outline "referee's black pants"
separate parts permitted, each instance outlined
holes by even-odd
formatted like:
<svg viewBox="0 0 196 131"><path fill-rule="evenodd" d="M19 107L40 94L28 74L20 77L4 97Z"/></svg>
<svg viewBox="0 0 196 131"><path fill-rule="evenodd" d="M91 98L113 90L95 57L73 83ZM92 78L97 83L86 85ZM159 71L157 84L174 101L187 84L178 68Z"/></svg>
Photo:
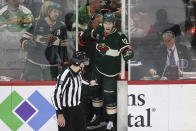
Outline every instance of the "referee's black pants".
<svg viewBox="0 0 196 131"><path fill-rule="evenodd" d="M58 130L61 131L86 131L86 126L85 121L84 112L81 106L78 106L74 107L66 108L63 114L65 119L65 127L62 127L58 126Z"/></svg>

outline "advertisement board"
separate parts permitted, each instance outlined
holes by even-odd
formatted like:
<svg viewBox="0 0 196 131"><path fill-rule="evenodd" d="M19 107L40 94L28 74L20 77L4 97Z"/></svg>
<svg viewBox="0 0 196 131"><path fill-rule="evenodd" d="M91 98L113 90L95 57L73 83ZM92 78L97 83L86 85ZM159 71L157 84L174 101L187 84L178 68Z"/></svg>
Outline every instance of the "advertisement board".
<svg viewBox="0 0 196 131"><path fill-rule="evenodd" d="M0 97L0 129L4 131L36 131L44 131L48 130L57 131L56 111L52 105L51 98L54 88L55 85L42 85L38 86L1 86L0 89L1 94Z"/></svg>
<svg viewBox="0 0 196 131"><path fill-rule="evenodd" d="M175 82L163 84L159 84L154 82L153 84L133 84L129 84L132 82L129 82L128 89L128 131L158 131L156 130L163 131L196 131L196 117L195 119L196 113L196 95L195 97L196 89L196 85L193 83L185 84L177 82L176 85Z"/></svg>
<svg viewBox="0 0 196 131"><path fill-rule="evenodd" d="M196 81L166 81L162 82L158 81L149 81L129 82L126 81L122 82L118 82L118 131L178 131L196 131L196 94ZM40 82L36 84L32 84L31 82L23 82L23 84L15 82L4 82L9 84L2 84L2 81L0 84L0 129L4 131L44 131L48 130L57 131L57 123L56 119L55 110L52 104L51 99L52 94L55 87L55 83L51 83L47 84Z"/></svg>
<svg viewBox="0 0 196 131"><path fill-rule="evenodd" d="M168 131L168 87L165 87L165 85L149 85L141 85L133 86L129 85L128 90L128 123L129 131L133 130L136 131L158 131L156 130L163 131Z"/></svg>

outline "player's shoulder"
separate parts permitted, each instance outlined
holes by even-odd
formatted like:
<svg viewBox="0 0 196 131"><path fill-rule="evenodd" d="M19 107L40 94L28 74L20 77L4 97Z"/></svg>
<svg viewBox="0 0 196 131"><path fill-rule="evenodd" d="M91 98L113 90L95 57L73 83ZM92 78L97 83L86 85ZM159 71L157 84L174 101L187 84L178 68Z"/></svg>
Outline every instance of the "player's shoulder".
<svg viewBox="0 0 196 131"><path fill-rule="evenodd" d="M118 36L119 37L123 38L127 36L119 30L117 29L116 28L116 33Z"/></svg>
<svg viewBox="0 0 196 131"><path fill-rule="evenodd" d="M25 14L32 14L31 10L22 5L19 5L19 10L23 12Z"/></svg>
<svg viewBox="0 0 196 131"><path fill-rule="evenodd" d="M65 70L60 75L61 75L61 78L65 78L65 76L67 76L67 75L71 75L71 69L68 67L65 68ZM62 79L62 80L64 80Z"/></svg>

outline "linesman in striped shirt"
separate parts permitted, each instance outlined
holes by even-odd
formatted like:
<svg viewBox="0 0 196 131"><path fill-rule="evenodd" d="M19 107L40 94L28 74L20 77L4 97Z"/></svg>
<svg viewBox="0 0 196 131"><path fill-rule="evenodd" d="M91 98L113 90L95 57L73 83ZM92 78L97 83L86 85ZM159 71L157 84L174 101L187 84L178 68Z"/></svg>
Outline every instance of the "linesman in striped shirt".
<svg viewBox="0 0 196 131"><path fill-rule="evenodd" d="M57 77L57 82L53 97L52 96L52 101L55 107L57 115L58 121L57 119L58 127L59 131L84 131L86 130L85 119L83 111L80 104L81 102L80 100L81 96L82 84L89 85L89 83L83 80L82 75L81 69L85 67L84 66L89 64L89 60L85 53L85 52L78 51L74 53L71 63L72 63L71 66L64 70L64 72Z"/></svg>

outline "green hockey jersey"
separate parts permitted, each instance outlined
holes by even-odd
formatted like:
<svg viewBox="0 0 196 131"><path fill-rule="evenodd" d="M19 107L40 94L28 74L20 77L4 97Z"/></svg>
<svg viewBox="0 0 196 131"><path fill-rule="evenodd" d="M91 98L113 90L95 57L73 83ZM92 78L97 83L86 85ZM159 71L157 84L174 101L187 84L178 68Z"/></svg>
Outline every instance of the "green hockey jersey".
<svg viewBox="0 0 196 131"><path fill-rule="evenodd" d="M120 71L121 63L121 53L123 53L126 49L130 49L131 47L126 36L119 31L115 28L114 29L112 34L106 35L104 32L104 27L101 25L99 25L96 29L92 31L92 37L93 37L97 40L95 56L95 68L102 74L106 76L111 77L118 75Z"/></svg>
<svg viewBox="0 0 196 131"><path fill-rule="evenodd" d="M82 6L84 7L80 7L78 11L78 19L79 17L78 25L79 23L78 27L79 25L79 30L83 30L87 29L88 25L89 22L91 17L90 11L89 7L90 8L89 6ZM72 26L73 31L76 27L76 15L75 12L72 18L73 23Z"/></svg>
<svg viewBox="0 0 196 131"><path fill-rule="evenodd" d="M14 11L10 11L8 10L8 6L9 5L5 6L0 10L0 32L8 31L11 32L20 32L27 29L31 26L33 18L33 16L30 10L25 7L21 5L20 4L18 10Z"/></svg>
<svg viewBox="0 0 196 131"><path fill-rule="evenodd" d="M62 22L58 21L51 27L51 26L47 24L46 20L43 18L39 19L34 21L32 26L24 34L22 40L21 38L22 48L29 53L27 53L27 58L31 60L36 63L43 64L56 64L58 63L57 59L60 55L61 59L61 61L67 61L67 49L66 45L67 43L65 40L67 39L67 35L66 28Z"/></svg>

